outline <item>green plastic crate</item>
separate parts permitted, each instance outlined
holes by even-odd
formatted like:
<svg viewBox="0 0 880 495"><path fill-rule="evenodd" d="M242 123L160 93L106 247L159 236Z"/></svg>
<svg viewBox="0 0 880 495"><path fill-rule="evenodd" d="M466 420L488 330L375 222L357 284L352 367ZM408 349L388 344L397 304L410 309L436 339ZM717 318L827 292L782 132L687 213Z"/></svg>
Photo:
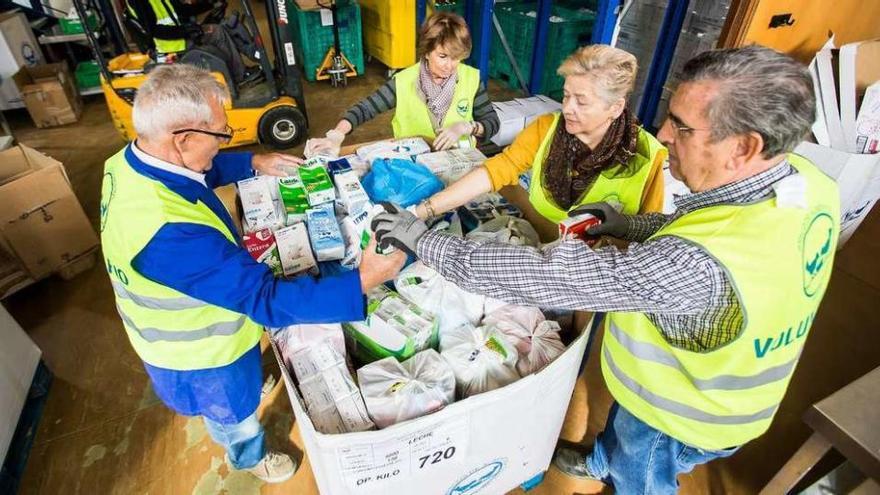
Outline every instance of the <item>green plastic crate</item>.
<svg viewBox="0 0 880 495"><path fill-rule="evenodd" d="M75 70L75 77L78 88L83 89L92 88L100 85L100 68L97 62L93 60L78 63Z"/></svg>
<svg viewBox="0 0 880 495"><path fill-rule="evenodd" d="M321 10L303 11L295 3L292 10L294 14L290 25L293 33L293 38L296 42L295 50L297 57L305 76L308 81L316 81L317 72L328 50L334 44L333 26L321 26ZM339 26L340 47L343 53L356 69L359 75L364 73L364 63L362 30L360 6L356 3L345 5L339 5L337 12L337 22Z"/></svg>
<svg viewBox="0 0 880 495"><path fill-rule="evenodd" d="M551 9L551 21L549 25L541 86L537 90L544 94L558 99L561 95L564 79L556 74L556 70L563 60L577 48L589 43L595 19L595 12L584 8L573 8L562 5L553 5ZM504 32L522 75L526 80L530 77L536 18L529 13L537 11L537 4L533 2L499 4L496 9L496 15ZM497 34L495 32L490 61L490 76L506 82L510 88L518 88L517 79Z"/></svg>
<svg viewBox="0 0 880 495"><path fill-rule="evenodd" d="M59 18L59 26L62 33L68 35L79 34L83 34L84 32L83 24L79 18L80 17L73 17L69 18ZM98 19L94 12L89 12L87 16L87 21L91 31L98 27Z"/></svg>

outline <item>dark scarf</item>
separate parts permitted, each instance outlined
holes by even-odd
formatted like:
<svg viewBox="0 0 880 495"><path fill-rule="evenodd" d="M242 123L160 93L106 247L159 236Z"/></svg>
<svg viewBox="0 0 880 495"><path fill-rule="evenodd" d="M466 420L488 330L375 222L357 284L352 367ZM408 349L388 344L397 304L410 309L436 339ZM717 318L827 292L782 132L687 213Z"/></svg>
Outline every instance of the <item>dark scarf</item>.
<svg viewBox="0 0 880 495"><path fill-rule="evenodd" d="M611 124L596 149L592 150L575 136L566 131L564 121L561 115L557 126L549 152L543 168L543 186L548 190L559 207L568 210L583 194L601 172L618 164L626 166L635 153L639 129L639 122L627 109Z"/></svg>

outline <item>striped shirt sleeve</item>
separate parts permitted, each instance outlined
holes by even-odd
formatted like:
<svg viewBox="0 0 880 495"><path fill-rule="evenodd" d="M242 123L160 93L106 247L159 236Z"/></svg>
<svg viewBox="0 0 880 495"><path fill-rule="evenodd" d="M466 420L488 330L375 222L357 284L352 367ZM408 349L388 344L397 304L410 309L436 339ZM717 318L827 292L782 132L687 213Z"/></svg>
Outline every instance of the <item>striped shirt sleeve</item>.
<svg viewBox="0 0 880 495"><path fill-rule="evenodd" d="M484 133L480 140L482 142L486 142L497 133L500 127L500 120L496 112L494 107L489 99L485 86L481 84L476 94L474 104L473 113L474 121L478 122L484 127Z"/></svg>
<svg viewBox="0 0 880 495"><path fill-rule="evenodd" d="M396 95L395 78L390 78L379 89L362 100L346 111L343 118L351 124L352 128L356 128L384 112L395 108L396 104Z"/></svg>

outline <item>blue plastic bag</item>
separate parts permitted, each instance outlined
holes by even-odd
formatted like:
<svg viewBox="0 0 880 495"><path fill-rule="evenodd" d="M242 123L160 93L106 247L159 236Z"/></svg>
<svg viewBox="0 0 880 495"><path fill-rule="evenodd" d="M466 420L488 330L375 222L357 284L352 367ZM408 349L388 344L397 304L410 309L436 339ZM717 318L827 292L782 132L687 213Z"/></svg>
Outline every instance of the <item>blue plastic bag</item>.
<svg viewBox="0 0 880 495"><path fill-rule="evenodd" d="M405 207L417 204L443 189L443 183L425 166L408 160L398 159L387 159L377 158L372 163L371 171L362 178L362 185L373 202L387 201Z"/></svg>

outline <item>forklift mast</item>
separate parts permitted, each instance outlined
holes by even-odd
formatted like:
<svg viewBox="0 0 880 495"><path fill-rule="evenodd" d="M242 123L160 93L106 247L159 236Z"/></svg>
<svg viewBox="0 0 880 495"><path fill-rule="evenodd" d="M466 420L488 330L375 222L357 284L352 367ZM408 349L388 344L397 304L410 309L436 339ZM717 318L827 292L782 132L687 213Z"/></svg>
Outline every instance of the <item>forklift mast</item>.
<svg viewBox="0 0 880 495"><path fill-rule="evenodd" d="M268 26L272 40L274 52L275 65L277 76L280 80L278 85L283 95L293 97L308 122L308 116L303 95L302 84L302 74L294 52L294 43L291 30L288 24L288 0L265 0ZM248 12L248 18L253 19L252 12ZM262 40L258 38L258 44L262 44ZM259 33L255 28L254 32Z"/></svg>

